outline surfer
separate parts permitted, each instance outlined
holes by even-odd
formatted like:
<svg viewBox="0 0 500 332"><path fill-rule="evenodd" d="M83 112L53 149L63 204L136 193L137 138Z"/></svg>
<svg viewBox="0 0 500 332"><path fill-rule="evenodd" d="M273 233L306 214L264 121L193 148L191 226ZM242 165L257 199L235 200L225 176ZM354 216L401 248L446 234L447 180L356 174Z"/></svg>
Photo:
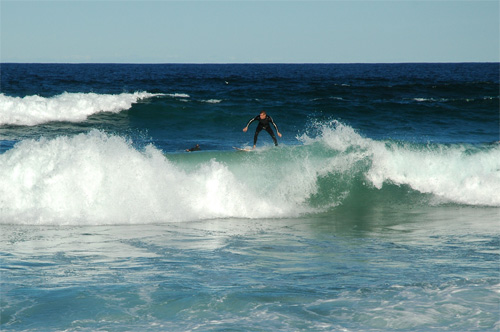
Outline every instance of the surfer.
<svg viewBox="0 0 500 332"><path fill-rule="evenodd" d="M243 128L243 132L247 132L248 128L251 123L255 121L259 121L254 136L254 143L253 148L255 149L258 136L261 130L266 130L272 138L276 147L278 145L277 140L273 131L270 125L271 123L274 127L279 137L282 137L282 135L279 131L277 126L269 115L266 114L266 111L262 110L260 114L250 120L247 124L245 128Z"/></svg>
<svg viewBox="0 0 500 332"><path fill-rule="evenodd" d="M184 151L190 152L194 151L198 151L201 150L199 144L196 144L195 146L189 149L187 149Z"/></svg>

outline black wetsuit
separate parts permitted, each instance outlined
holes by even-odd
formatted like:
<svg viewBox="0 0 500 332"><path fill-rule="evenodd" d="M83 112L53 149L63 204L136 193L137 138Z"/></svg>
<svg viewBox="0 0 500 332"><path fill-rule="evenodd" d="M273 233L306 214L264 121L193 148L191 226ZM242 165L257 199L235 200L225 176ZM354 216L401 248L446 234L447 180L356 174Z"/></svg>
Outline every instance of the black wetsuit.
<svg viewBox="0 0 500 332"><path fill-rule="evenodd" d="M189 149L186 149L187 152L199 151L201 150L199 144L197 144L197 145Z"/></svg>
<svg viewBox="0 0 500 332"><path fill-rule="evenodd" d="M275 128L278 133L279 131L277 126L269 115L268 115L263 119L260 118L260 115L258 115L254 118L253 118L248 122L247 127L252 123L252 122L257 121L259 122L255 132L254 139L254 145L256 145L257 139L259 134L262 129L266 130L270 135L276 147L278 145L277 140L273 131L270 125L271 123Z"/></svg>

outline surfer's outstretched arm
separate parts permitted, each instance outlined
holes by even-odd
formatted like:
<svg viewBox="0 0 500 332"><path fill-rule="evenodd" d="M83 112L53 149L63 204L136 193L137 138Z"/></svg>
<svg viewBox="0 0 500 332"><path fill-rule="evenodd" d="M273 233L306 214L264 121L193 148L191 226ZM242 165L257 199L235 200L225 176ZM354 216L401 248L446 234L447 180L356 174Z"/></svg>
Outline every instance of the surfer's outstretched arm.
<svg viewBox="0 0 500 332"><path fill-rule="evenodd" d="M252 118L247 124L245 128L243 128L243 132L246 132L247 131L250 124L255 121L258 120L259 116L255 116L257 117Z"/></svg>

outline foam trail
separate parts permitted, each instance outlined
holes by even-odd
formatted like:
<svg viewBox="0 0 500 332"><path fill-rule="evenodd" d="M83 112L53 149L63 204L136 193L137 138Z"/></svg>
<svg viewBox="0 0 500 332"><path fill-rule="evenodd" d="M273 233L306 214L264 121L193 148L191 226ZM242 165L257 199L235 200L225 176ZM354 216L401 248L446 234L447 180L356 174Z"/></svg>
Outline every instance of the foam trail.
<svg viewBox="0 0 500 332"><path fill-rule="evenodd" d="M54 121L83 122L91 115L101 112L110 112L117 113L131 108L132 105L141 99L159 96L162 94L153 94L146 92L125 93L117 94L75 93L66 93L48 98L38 96L12 97L0 94L0 125L16 125L31 126Z"/></svg>
<svg viewBox="0 0 500 332"><path fill-rule="evenodd" d="M169 96L175 98L190 98L190 95L189 94L181 93L174 93L170 94L166 94Z"/></svg>

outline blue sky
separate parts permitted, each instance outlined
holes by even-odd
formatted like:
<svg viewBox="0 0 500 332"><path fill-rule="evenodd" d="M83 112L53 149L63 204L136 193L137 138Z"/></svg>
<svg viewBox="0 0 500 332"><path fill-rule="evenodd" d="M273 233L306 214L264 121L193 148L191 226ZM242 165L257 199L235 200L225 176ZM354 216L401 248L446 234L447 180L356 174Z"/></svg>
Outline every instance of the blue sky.
<svg viewBox="0 0 500 332"><path fill-rule="evenodd" d="M499 62L499 22L500 10L498 1L355 1L146 1L18 1L0 0L1 29L0 62L51 62L80 63L84 62L127 63L328 63L421 62Z"/></svg>

